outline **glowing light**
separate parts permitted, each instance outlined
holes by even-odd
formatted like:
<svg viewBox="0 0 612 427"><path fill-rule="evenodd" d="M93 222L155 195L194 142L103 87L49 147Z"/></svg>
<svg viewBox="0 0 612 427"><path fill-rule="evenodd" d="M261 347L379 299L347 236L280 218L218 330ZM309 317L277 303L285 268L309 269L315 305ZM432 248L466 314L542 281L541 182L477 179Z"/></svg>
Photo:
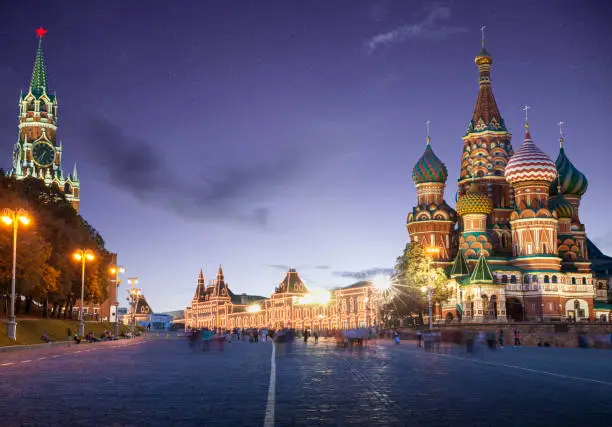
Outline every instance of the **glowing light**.
<svg viewBox="0 0 612 427"><path fill-rule="evenodd" d="M1 219L6 225L11 225L13 222L12 218L8 216L4 215L6 216L2 216Z"/></svg>
<svg viewBox="0 0 612 427"><path fill-rule="evenodd" d="M380 291L387 291L391 289L392 287L392 282L390 277L385 275L378 275L378 276L373 277L372 282L377 290Z"/></svg>
<svg viewBox="0 0 612 427"><path fill-rule="evenodd" d="M30 219L27 217L23 215L20 215L19 217L19 221L24 225L28 225L30 223Z"/></svg>
<svg viewBox="0 0 612 427"><path fill-rule="evenodd" d="M87 260L91 261L95 258L93 254L91 253L86 253L86 255L85 255Z"/></svg>
<svg viewBox="0 0 612 427"><path fill-rule="evenodd" d="M426 252L431 255L437 254L440 252L440 248L435 246L430 246L426 248Z"/></svg>
<svg viewBox="0 0 612 427"><path fill-rule="evenodd" d="M329 303L331 299L331 295L330 292L324 289L312 289L309 293L297 299L297 304L314 304L325 305Z"/></svg>
<svg viewBox="0 0 612 427"><path fill-rule="evenodd" d="M424 293L426 293L428 289L427 286L423 286L422 288L421 286L421 291Z"/></svg>
<svg viewBox="0 0 612 427"><path fill-rule="evenodd" d="M110 268L110 273L112 274L116 274L117 272L117 268L113 267Z"/></svg>
<svg viewBox="0 0 612 427"><path fill-rule="evenodd" d="M76 253L73 255L74 259L81 261L80 260L82 259L82 255L80 253Z"/></svg>
<svg viewBox="0 0 612 427"><path fill-rule="evenodd" d="M256 313L260 311L261 311L261 306L257 304L252 304L247 308L247 312L252 313Z"/></svg>

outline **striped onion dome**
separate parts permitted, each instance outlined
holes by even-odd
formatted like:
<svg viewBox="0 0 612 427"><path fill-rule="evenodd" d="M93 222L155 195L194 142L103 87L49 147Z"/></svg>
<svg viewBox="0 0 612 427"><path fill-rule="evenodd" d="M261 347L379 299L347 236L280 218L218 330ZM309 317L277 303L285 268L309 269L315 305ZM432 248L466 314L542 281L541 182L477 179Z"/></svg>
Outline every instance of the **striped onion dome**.
<svg viewBox="0 0 612 427"><path fill-rule="evenodd" d="M474 182L466 193L459 197L456 206L456 210L459 215L472 214L476 213L489 215L493 210L493 205L491 200L486 196L478 191L477 185Z"/></svg>
<svg viewBox="0 0 612 427"><path fill-rule="evenodd" d="M426 148L424 153L414 166L412 177L415 184L428 183L432 182L437 183L445 183L449 174L445 165L435 154L432 149L428 137Z"/></svg>
<svg viewBox="0 0 612 427"><path fill-rule="evenodd" d="M524 141L519 149L509 160L505 168L505 178L510 185L528 181L546 181L551 182L555 180L557 176L557 170L554 162L543 152L538 148L531 138L529 131L527 131Z"/></svg>
<svg viewBox="0 0 612 427"><path fill-rule="evenodd" d="M574 209L572 204L561 194L557 194L556 196L549 198L548 203L549 210L557 212L557 216L560 218L572 218Z"/></svg>
<svg viewBox="0 0 612 427"><path fill-rule="evenodd" d="M561 145L560 151L555 163L558 173L561 190L563 194L566 194L582 196L586 191L588 186L588 182L584 174L577 169L571 162L565 153L563 145ZM551 186L551 194L557 194L557 186Z"/></svg>

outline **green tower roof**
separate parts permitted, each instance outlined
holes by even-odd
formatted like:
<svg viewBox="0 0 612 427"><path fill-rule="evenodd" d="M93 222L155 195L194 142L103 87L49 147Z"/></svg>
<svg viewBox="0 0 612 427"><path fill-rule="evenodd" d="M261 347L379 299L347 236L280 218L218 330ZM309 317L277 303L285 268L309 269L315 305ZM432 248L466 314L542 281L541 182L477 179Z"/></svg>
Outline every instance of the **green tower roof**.
<svg viewBox="0 0 612 427"><path fill-rule="evenodd" d="M45 62L43 47L43 36L39 36L38 47L36 55L35 62L30 85L30 89L33 94L38 97L48 88L47 76Z"/></svg>
<svg viewBox="0 0 612 427"><path fill-rule="evenodd" d="M463 251L459 250L452 266L450 273L451 277L463 276L467 276L470 274L468 266L464 256Z"/></svg>
<svg viewBox="0 0 612 427"><path fill-rule="evenodd" d="M481 254L476 266L470 278L470 284L488 284L493 283L493 279L491 271L485 256Z"/></svg>

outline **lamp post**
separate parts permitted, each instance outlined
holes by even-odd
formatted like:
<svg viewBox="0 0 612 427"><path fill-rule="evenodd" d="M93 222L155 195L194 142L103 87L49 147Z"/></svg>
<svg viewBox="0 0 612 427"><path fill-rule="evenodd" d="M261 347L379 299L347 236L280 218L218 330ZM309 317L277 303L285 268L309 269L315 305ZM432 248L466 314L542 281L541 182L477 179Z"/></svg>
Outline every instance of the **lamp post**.
<svg viewBox="0 0 612 427"><path fill-rule="evenodd" d="M81 298L79 318L78 329L77 333L80 337L84 336L84 294L85 272L85 267L86 261L91 261L95 258L93 254L90 250L86 249L78 249L73 255L74 259L81 261Z"/></svg>
<svg viewBox="0 0 612 427"><path fill-rule="evenodd" d="M7 225L13 225L13 249L12 270L11 293L11 303L9 321L7 325L7 335L9 339L16 340L16 330L15 305L16 283L16 262L17 242L18 228L19 224L28 225L30 221L27 215L27 212L21 209L14 210L10 209L5 209L1 220Z"/></svg>
<svg viewBox="0 0 612 427"><path fill-rule="evenodd" d="M128 278L128 284L132 287L126 291L130 294L128 299L131 303L132 307L132 337L136 336L135 335L136 313L137 305L141 295L141 289L133 287L139 283L138 278Z"/></svg>
<svg viewBox="0 0 612 427"><path fill-rule="evenodd" d="M125 268L122 266L114 266L110 268L110 272L114 277L113 281L115 282L116 288L116 296L117 294L118 288L121 282L119 279L119 274L125 273ZM115 338L119 332L118 313L118 309L119 303L117 298L115 309L115 315L114 334Z"/></svg>
<svg viewBox="0 0 612 427"><path fill-rule="evenodd" d="M422 292L426 292L427 296L428 304L428 326L430 331L432 328L432 299L433 287L431 283L431 279L435 276L431 272L431 266L434 256L440 252L440 248L435 246L428 246L425 251L428 254L427 259L427 285L421 288Z"/></svg>

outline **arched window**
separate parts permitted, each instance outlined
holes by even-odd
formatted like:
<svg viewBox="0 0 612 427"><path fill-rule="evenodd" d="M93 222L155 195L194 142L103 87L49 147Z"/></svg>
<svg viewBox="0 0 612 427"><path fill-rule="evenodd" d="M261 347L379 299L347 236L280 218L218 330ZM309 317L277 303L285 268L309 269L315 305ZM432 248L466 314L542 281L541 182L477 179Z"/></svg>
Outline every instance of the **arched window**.
<svg viewBox="0 0 612 427"><path fill-rule="evenodd" d="M586 278L583 277L582 279L582 283L583 285L587 284L587 282Z"/></svg>
<svg viewBox="0 0 612 427"><path fill-rule="evenodd" d="M575 285L576 283L576 278L574 277L572 277L572 284Z"/></svg>
<svg viewBox="0 0 612 427"><path fill-rule="evenodd" d="M71 187L69 183L65 183L64 188L64 193L69 194L73 193L72 192L72 191Z"/></svg>
<svg viewBox="0 0 612 427"><path fill-rule="evenodd" d="M45 102L41 100L39 104L39 111L42 112L46 112L47 110L47 106Z"/></svg>
<svg viewBox="0 0 612 427"><path fill-rule="evenodd" d="M556 275L553 275L552 278L552 283L557 283L558 280Z"/></svg>
<svg viewBox="0 0 612 427"><path fill-rule="evenodd" d="M574 306L575 310L579 310L580 308L580 304L578 300L575 300L574 302Z"/></svg>
<svg viewBox="0 0 612 427"><path fill-rule="evenodd" d="M545 275L544 278L544 283L550 283L550 277L547 275Z"/></svg>
<svg viewBox="0 0 612 427"><path fill-rule="evenodd" d="M516 275L511 275L510 279L510 283L515 284L516 284Z"/></svg>
<svg viewBox="0 0 612 427"><path fill-rule="evenodd" d="M501 278L502 283L507 283L508 281L508 276L506 275L502 275L502 280Z"/></svg>

